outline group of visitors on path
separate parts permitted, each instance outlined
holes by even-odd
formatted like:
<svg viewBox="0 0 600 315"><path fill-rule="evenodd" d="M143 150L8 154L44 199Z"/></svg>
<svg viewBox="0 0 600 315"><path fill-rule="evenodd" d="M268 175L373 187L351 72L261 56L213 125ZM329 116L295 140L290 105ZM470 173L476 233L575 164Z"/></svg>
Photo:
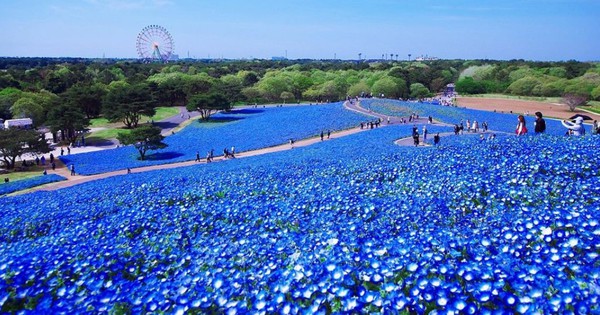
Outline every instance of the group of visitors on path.
<svg viewBox="0 0 600 315"><path fill-rule="evenodd" d="M482 132L487 132L489 128L489 126L487 122L482 122L480 126L476 119L471 122L470 120L466 120L466 127L465 125L462 120L461 120L459 124L455 124L454 127L454 131L455 135L462 134L463 134L465 130L468 132L477 133L481 131Z"/></svg>

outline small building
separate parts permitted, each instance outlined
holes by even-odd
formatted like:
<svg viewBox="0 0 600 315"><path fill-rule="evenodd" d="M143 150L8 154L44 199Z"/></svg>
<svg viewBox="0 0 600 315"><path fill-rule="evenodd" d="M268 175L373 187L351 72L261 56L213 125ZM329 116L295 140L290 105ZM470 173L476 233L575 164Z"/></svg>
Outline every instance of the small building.
<svg viewBox="0 0 600 315"><path fill-rule="evenodd" d="M30 118L22 118L18 119L11 119L4 121L4 128L8 129L9 128L16 128L27 129L32 128L33 124L32 119Z"/></svg>
<svg viewBox="0 0 600 315"><path fill-rule="evenodd" d="M444 96L446 96L451 97L455 95L455 84L451 83L449 84L447 84L444 91Z"/></svg>

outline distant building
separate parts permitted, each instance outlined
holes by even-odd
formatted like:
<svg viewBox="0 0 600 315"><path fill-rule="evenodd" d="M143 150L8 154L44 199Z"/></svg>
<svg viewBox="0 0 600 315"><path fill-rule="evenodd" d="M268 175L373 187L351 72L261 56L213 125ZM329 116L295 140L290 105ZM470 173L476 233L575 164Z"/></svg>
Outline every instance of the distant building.
<svg viewBox="0 0 600 315"><path fill-rule="evenodd" d="M444 91L444 95L447 96L453 96L455 93L455 85L454 83L450 83L448 84L447 84Z"/></svg>
<svg viewBox="0 0 600 315"><path fill-rule="evenodd" d="M287 60L287 58L282 56L275 56L270 59L273 61L282 61Z"/></svg>
<svg viewBox="0 0 600 315"><path fill-rule="evenodd" d="M4 128L8 129L9 128L17 128L26 129L31 128L33 124L31 118L21 118L19 119L11 119L4 121Z"/></svg>
<svg viewBox="0 0 600 315"><path fill-rule="evenodd" d="M423 55L416 58L415 57L415 61L432 61L437 60L440 58L426 55Z"/></svg>

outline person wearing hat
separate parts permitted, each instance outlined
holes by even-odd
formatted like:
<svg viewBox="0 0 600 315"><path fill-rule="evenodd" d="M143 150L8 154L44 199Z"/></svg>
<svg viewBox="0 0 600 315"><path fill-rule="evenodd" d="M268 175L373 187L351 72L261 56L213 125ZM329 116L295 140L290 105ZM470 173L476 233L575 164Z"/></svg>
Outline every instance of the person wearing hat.
<svg viewBox="0 0 600 315"><path fill-rule="evenodd" d="M542 113L538 111L538 112L535 113L536 119L534 123L535 128L534 129L536 134L544 133L546 129L546 124L544 119L543 118Z"/></svg>
<svg viewBox="0 0 600 315"><path fill-rule="evenodd" d="M569 122L565 120L562 121L563 126L571 131L573 135L577 136L581 136L585 135L585 129L583 123L583 119L582 117L579 117L575 118L575 123Z"/></svg>

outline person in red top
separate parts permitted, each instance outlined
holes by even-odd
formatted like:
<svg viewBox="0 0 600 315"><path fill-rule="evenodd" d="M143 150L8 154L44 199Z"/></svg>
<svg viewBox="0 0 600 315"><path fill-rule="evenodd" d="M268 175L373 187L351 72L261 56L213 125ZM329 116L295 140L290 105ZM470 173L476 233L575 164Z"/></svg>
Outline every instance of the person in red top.
<svg viewBox="0 0 600 315"><path fill-rule="evenodd" d="M526 123L523 115L519 115L518 118L518 124L516 130L516 134L519 135L523 135L527 133Z"/></svg>

